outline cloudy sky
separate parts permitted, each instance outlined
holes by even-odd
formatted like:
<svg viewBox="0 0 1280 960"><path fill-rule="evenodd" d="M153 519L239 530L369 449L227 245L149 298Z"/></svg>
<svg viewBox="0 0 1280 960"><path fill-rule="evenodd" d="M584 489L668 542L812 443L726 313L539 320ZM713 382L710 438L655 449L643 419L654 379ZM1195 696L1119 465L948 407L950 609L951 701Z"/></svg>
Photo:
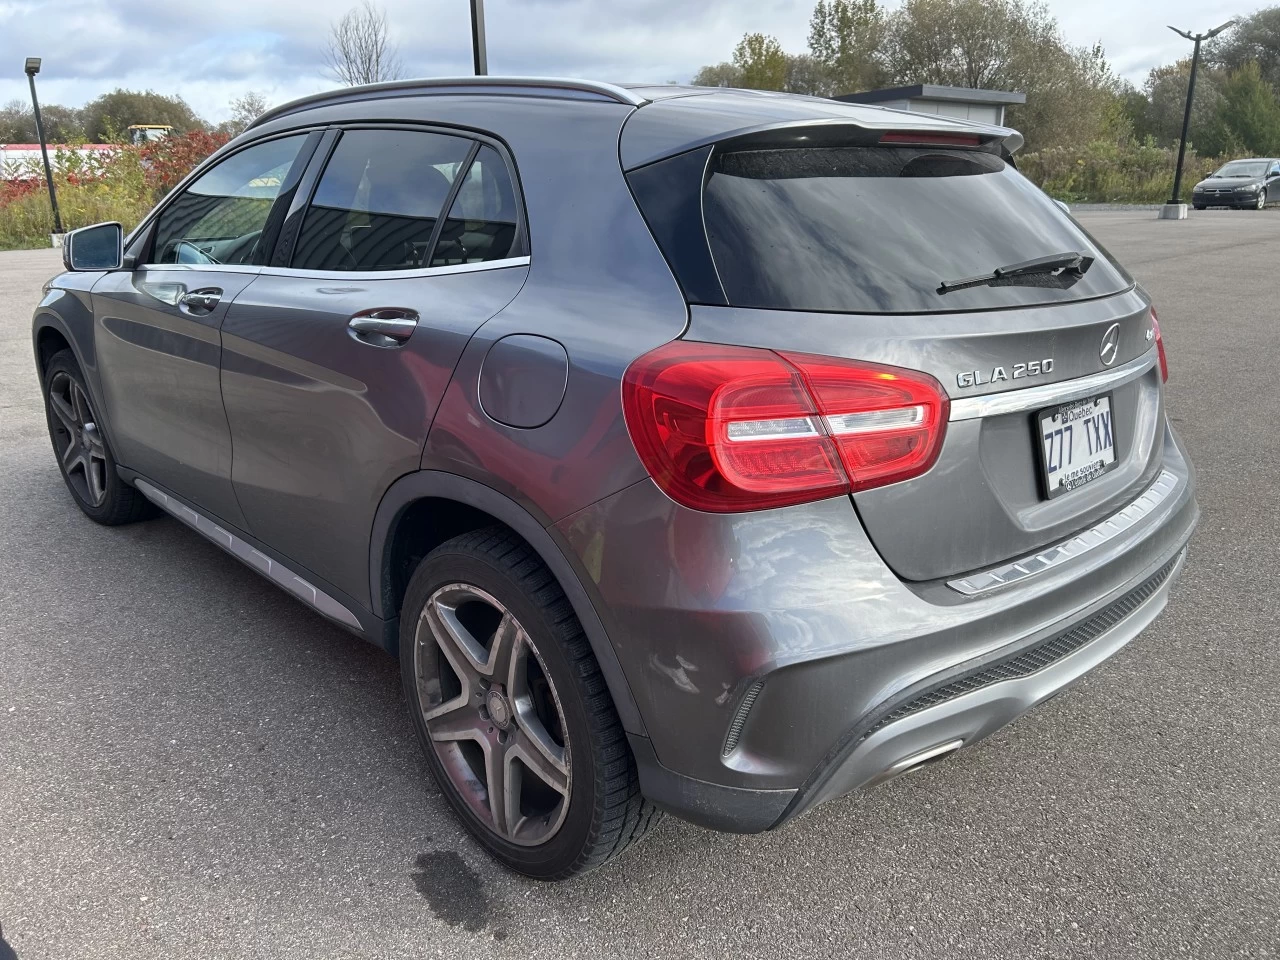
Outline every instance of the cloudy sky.
<svg viewBox="0 0 1280 960"><path fill-rule="evenodd" d="M232 98L253 89L273 104L332 86L323 71L321 53L331 25L355 0L0 0L0 103L29 97L22 66L27 55L45 59L39 81L41 100L76 105L118 86L182 95L206 120L221 121ZM486 0L490 73L583 77L628 81L688 81L702 64L725 59L744 31L776 34L790 52L803 52L813 0ZM1202 31L1255 6L1217 0L1047 0L1069 41L1082 45L1101 40L1116 70L1139 85L1150 67L1188 53L1190 45L1165 29L1165 23ZM409 76L456 75L470 73L468 0L383 0Z"/></svg>

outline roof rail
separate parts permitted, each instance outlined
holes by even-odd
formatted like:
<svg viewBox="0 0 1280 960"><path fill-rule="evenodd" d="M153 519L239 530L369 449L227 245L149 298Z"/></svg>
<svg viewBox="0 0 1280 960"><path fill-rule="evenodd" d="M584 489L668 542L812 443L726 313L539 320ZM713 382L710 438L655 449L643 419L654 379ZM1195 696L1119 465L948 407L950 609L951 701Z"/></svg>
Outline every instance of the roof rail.
<svg viewBox="0 0 1280 960"><path fill-rule="evenodd" d="M351 87L311 95L288 102L264 112L250 126L255 127L275 118L304 109L363 98L371 94L387 93L405 95L418 91L433 94L461 93L516 94L523 90L561 91L592 95L601 99L637 107L650 101L633 91L617 85L587 80L534 77L471 76L467 77L399 80Z"/></svg>

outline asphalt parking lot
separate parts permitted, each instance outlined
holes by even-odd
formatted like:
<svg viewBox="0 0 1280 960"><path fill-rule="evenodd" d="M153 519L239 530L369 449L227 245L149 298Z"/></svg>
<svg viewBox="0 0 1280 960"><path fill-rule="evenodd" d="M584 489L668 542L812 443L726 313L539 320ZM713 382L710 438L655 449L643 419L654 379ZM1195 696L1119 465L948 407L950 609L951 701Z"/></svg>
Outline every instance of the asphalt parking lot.
<svg viewBox="0 0 1280 960"><path fill-rule="evenodd" d="M1142 210L1079 215L1155 297L1170 356L1169 410L1199 469L1202 524L1168 610L1144 635L1084 682L979 746L869 793L831 803L780 832L747 838L709 833L670 819L621 861L567 884L529 882L495 867L454 821L419 755L403 711L396 663L326 622L170 518L106 530L79 515L60 480L48 442L29 341L29 320L42 281L61 268L52 250L0 255L0 960L57 958L612 957L1108 957L1272 957L1280 955L1280 596L1276 572L1280 557L1280 389L1280 213L1207 212L1173 223Z"/></svg>

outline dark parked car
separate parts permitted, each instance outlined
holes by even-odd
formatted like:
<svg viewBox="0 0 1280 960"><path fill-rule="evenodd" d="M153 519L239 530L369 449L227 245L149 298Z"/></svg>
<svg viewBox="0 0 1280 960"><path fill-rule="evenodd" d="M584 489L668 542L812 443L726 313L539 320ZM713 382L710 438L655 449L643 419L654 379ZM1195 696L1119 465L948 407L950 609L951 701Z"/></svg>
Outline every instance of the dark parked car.
<svg viewBox="0 0 1280 960"><path fill-rule="evenodd" d="M52 280L34 316L34 341L54 448L75 503L99 523L122 524L159 506L335 622L400 656L410 716L441 788L464 824L505 864L536 877L559 878L601 863L644 834L661 808L708 827L745 832L776 828L818 804L972 745L1077 679L1131 641L1162 610L1198 517L1192 469L1164 414L1165 347L1151 302L1120 265L1012 165L1021 138L1009 129L803 97L712 89L473 78L346 89L275 108L197 170L126 239L112 223L71 233L64 249L70 271Z"/></svg>
<svg viewBox="0 0 1280 960"><path fill-rule="evenodd" d="M1231 160L1208 178L1197 183L1193 188L1192 201L1194 209L1201 210L1211 206L1224 206L1251 209L1263 209L1268 203L1280 200L1280 159L1270 158Z"/></svg>

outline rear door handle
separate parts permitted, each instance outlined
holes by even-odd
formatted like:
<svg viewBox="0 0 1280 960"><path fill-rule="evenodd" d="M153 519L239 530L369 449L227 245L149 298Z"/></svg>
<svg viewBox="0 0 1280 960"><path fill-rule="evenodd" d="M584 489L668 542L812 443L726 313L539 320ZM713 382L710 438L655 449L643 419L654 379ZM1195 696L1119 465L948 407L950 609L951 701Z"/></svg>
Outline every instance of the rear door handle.
<svg viewBox="0 0 1280 960"><path fill-rule="evenodd" d="M370 345L382 347L398 347L407 342L416 328L419 318L415 311L402 308L376 308L357 313L351 317L348 325L351 336L359 341Z"/></svg>
<svg viewBox="0 0 1280 960"><path fill-rule="evenodd" d="M180 306L189 313L200 315L211 313L217 307L220 301L222 290L215 288L204 288L183 294L179 301Z"/></svg>

